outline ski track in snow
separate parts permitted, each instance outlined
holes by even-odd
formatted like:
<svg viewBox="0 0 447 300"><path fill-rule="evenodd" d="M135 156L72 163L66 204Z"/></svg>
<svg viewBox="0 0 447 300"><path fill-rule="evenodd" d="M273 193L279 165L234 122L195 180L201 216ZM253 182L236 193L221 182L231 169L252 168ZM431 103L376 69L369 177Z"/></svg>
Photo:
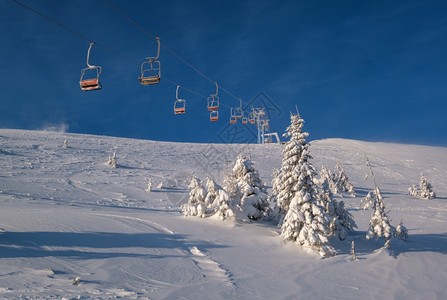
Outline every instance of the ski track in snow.
<svg viewBox="0 0 447 300"><path fill-rule="evenodd" d="M447 221L447 148L377 143L332 139L311 142L310 151L317 171L324 165L333 170L337 163L341 163L359 195L357 199L335 195L346 202L359 227L345 242L336 242L337 256L325 260L295 244L283 241L278 235L278 228L258 223L245 224L182 217L180 207L187 199L189 178L193 173L203 180L208 174L221 183L225 172L242 150L250 153L263 180L270 186L272 169L280 167L282 145L215 145L159 142L75 134L1 129L0 135L0 299L191 299L305 299L377 299L444 299L446 295L447 235L445 228ZM359 201L372 189L371 180L362 181L368 171L365 165L365 155L369 157L393 224L397 225L402 218L411 238L405 242L392 242L392 252L382 251L383 241L366 241L364 237L371 212L359 209ZM422 171L430 181L439 197L433 201L408 197L408 187L418 183ZM351 240L355 240L359 259L352 262L349 253ZM107 158L116 151L118 169L106 165ZM153 192L145 192L150 177L153 184ZM73 280L80 276L80 285L72 285ZM68 139L68 148L62 148L64 139ZM160 189L155 188L161 181L164 187Z"/></svg>

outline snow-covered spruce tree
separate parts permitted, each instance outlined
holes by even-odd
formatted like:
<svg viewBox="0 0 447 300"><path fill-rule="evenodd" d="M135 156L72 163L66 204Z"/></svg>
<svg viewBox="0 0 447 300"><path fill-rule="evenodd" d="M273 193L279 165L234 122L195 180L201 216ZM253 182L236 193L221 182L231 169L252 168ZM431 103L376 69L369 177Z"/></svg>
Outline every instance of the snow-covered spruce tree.
<svg viewBox="0 0 447 300"><path fill-rule="evenodd" d="M308 147L306 140L308 136L308 132L302 132L302 128L304 124L304 120L297 114L295 115L291 113L290 120L290 124L282 136L291 138L285 144L285 146L282 152L282 161L280 170L273 180L276 181L276 197L277 209L275 209L275 214L273 218L280 226L289 208L290 203L295 196L295 184L298 180L299 172L296 171L297 167L301 164L301 160L306 160L311 158L307 151ZM307 153L303 159L303 152Z"/></svg>
<svg viewBox="0 0 447 300"><path fill-rule="evenodd" d="M436 195L434 191L432 186L425 177L424 174L421 174L420 183L420 192L419 197L423 199L432 199L436 197Z"/></svg>
<svg viewBox="0 0 447 300"><path fill-rule="evenodd" d="M355 244L354 239L351 243L351 250L350 252L352 260L357 260L357 258L355 248Z"/></svg>
<svg viewBox="0 0 447 300"><path fill-rule="evenodd" d="M212 211L214 211L214 215L218 217L217 218L221 220L225 220L231 218L235 216L233 199L225 189L220 189L217 196L214 201L211 205Z"/></svg>
<svg viewBox="0 0 447 300"><path fill-rule="evenodd" d="M355 193L353 185L349 182L348 178L343 168L340 164L336 164L336 171L338 171L338 173L334 176L335 178L334 180L336 184L338 190L349 193L351 196L355 197Z"/></svg>
<svg viewBox="0 0 447 300"><path fill-rule="evenodd" d="M386 241L390 240L393 235L394 229L390 222L386 212L385 211L385 205L379 189L377 186L374 193L375 199L374 206L374 210L371 216L369 223L369 228L366 237L368 239L374 238L377 239L383 237Z"/></svg>
<svg viewBox="0 0 447 300"><path fill-rule="evenodd" d="M325 181L323 180L327 180L327 183L331 191L336 194L340 194L340 190L339 190L335 180L335 175L328 169L324 166L322 166L322 168L320 172L320 181L321 183Z"/></svg>
<svg viewBox="0 0 447 300"><path fill-rule="evenodd" d="M199 180L194 174L191 179L190 183L188 187L190 189L188 202L181 206L183 212L185 216L197 216L202 218L206 216L206 206L204 201L206 196L206 192L201 183L200 178Z"/></svg>
<svg viewBox="0 0 447 300"><path fill-rule="evenodd" d="M324 178L323 182L321 182L321 189L319 197L321 204L325 209L325 211L329 216L331 220L329 228L330 230L329 236L335 236L341 240L345 240L349 232L353 231L357 226L352 216L345 208L343 200L339 202L333 198L333 196L327 178Z"/></svg>
<svg viewBox="0 0 447 300"><path fill-rule="evenodd" d="M295 241L301 245L311 247L317 249L322 257L326 257L335 254L334 248L329 245L328 236L331 233L329 228L331 220L330 216L326 213L324 208L319 200L319 194L314 179L316 172L313 166L306 160L301 160L301 164L294 169L295 175L298 179L294 184L293 188L294 192L294 196L291 201L281 227L282 235L286 240Z"/></svg>
<svg viewBox="0 0 447 300"><path fill-rule="evenodd" d="M394 233L395 229L390 223L389 219L385 210L385 204L379 188L376 183L374 174L370 163L368 158L366 156L366 164L369 169L372 178L375 186L374 190L368 193L367 197L368 203L372 205L374 209L369 222L369 228L365 239L369 239L374 238L376 239L384 237L386 241L385 244L385 248L389 247L390 240Z"/></svg>
<svg viewBox="0 0 447 300"><path fill-rule="evenodd" d="M407 190L409 190L409 194L410 196L419 197L419 193L418 189L416 185L414 185Z"/></svg>
<svg viewBox="0 0 447 300"><path fill-rule="evenodd" d="M258 172L254 167L253 163L250 158L244 155L239 155L233 168L230 176L236 184L235 189L236 190L229 194L233 196L237 217L237 218L243 221L256 220L261 219L269 213L269 200L266 187L261 180Z"/></svg>
<svg viewBox="0 0 447 300"><path fill-rule="evenodd" d="M107 165L108 165L112 167L113 168L117 168L116 159L116 153L115 151L111 157L110 155L107 163Z"/></svg>
<svg viewBox="0 0 447 300"><path fill-rule="evenodd" d="M221 189L212 178L208 176L207 178L206 185L206 196L204 201L207 206L213 205L212 204L218 196L219 190Z"/></svg>
<svg viewBox="0 0 447 300"><path fill-rule="evenodd" d="M270 206L271 216L274 222L278 224L278 220L276 218L280 215L279 211L279 207L277 203L277 199L279 184L279 178L280 170L275 168L276 169L273 169L273 177L271 182L272 186L272 191L270 197Z"/></svg>

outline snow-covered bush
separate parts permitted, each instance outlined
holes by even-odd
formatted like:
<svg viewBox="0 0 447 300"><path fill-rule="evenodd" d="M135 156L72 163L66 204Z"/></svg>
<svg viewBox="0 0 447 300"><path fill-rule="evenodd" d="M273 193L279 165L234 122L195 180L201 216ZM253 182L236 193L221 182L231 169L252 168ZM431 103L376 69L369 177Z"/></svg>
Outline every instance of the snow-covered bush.
<svg viewBox="0 0 447 300"><path fill-rule="evenodd" d="M356 252L355 248L355 244L354 239L351 243L351 250L350 252L352 260L357 260Z"/></svg>
<svg viewBox="0 0 447 300"><path fill-rule="evenodd" d="M204 201L207 206L209 206L213 204L215 200L218 196L219 192L221 189L212 178L208 176L207 178L206 187L206 196Z"/></svg>
<svg viewBox="0 0 447 300"><path fill-rule="evenodd" d="M67 139L65 139L63 144L63 148L68 148L68 143Z"/></svg>
<svg viewBox="0 0 447 300"><path fill-rule="evenodd" d="M235 216L234 209L234 205L232 199L225 189L220 189L217 196L211 206L215 216L217 216L218 219L223 220L234 217Z"/></svg>
<svg viewBox="0 0 447 300"><path fill-rule="evenodd" d="M115 151L111 157L110 155L107 163L107 165L108 165L112 167L112 168L116 168L117 167L116 160L116 153Z"/></svg>
<svg viewBox="0 0 447 300"><path fill-rule="evenodd" d="M419 193L418 189L416 185L414 185L407 190L409 190L409 194L410 196L419 197Z"/></svg>
<svg viewBox="0 0 447 300"><path fill-rule="evenodd" d="M188 202L181 206L184 216L191 216L206 217L206 206L204 201L206 196L206 192L201 183L200 179L193 175L191 179L190 183L188 187L190 189Z"/></svg>

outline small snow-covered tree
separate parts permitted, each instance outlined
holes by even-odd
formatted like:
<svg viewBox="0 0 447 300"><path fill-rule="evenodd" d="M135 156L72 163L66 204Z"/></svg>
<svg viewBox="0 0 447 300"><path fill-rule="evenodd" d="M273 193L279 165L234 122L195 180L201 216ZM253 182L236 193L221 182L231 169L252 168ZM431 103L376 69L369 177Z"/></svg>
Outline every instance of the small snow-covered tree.
<svg viewBox="0 0 447 300"><path fill-rule="evenodd" d="M350 252L352 260L357 260L356 252L355 248L355 244L354 239L351 243L351 250Z"/></svg>
<svg viewBox="0 0 447 300"><path fill-rule="evenodd" d="M385 210L385 206L380 190L376 186L374 194L375 199L374 206L374 210L371 216L369 223L369 228L366 237L368 239L375 238L379 238L383 237L388 241L392 237L394 230L390 223L389 219Z"/></svg>
<svg viewBox="0 0 447 300"><path fill-rule="evenodd" d="M351 196L355 197L355 193L353 185L350 183L348 178L342 166L338 164L336 166L336 171L338 171L338 173L334 176L334 180L338 190L349 193Z"/></svg>
<svg viewBox="0 0 447 300"><path fill-rule="evenodd" d="M333 199L333 196L327 178L324 178L323 182L321 182L321 191L319 197L321 204L325 209L325 211L329 216L331 220L329 228L329 236L336 236L341 240L345 240L349 232L353 231L357 226L352 216L346 209L343 201L338 202L337 200Z"/></svg>
<svg viewBox="0 0 447 300"><path fill-rule="evenodd" d="M68 148L68 143L67 139L65 139L63 145L64 148Z"/></svg>
<svg viewBox="0 0 447 300"><path fill-rule="evenodd" d="M402 219L401 221L397 227L395 229L394 233L394 237L398 239L407 239L408 237L408 231L406 227L403 224Z"/></svg>
<svg viewBox="0 0 447 300"><path fill-rule="evenodd" d="M336 182L336 179L334 174L328 169L324 166L322 166L322 168L320 172L320 181L321 183L325 181L323 180L327 180L327 184L330 189L332 193L339 194L340 194L340 191Z"/></svg>
<svg viewBox="0 0 447 300"><path fill-rule="evenodd" d="M420 195L419 197L423 199L432 199L436 197L436 195L434 191L432 186L425 177L424 174L421 174L420 185Z"/></svg>
<svg viewBox="0 0 447 300"><path fill-rule="evenodd" d="M309 160L311 157L307 150L309 144L305 141L309 134L306 132L302 132L304 121L297 112L297 115L291 114L290 119L290 124L282 136L291 138L285 144L285 146L282 152L282 161L280 171L274 174L274 178L276 193L275 198L277 207L272 218L276 220L280 226L289 208L290 203L295 196L296 192L295 185L301 173L296 172L296 168L301 165L303 160Z"/></svg>
<svg viewBox="0 0 447 300"><path fill-rule="evenodd" d="M107 165L108 165L112 167L113 168L117 168L116 159L116 153L115 151L111 157L110 155L107 163Z"/></svg>
<svg viewBox="0 0 447 300"><path fill-rule="evenodd" d="M414 185L408 189L409 191L409 195L416 197L419 197L419 193L418 189L416 185Z"/></svg>
<svg viewBox="0 0 447 300"><path fill-rule="evenodd" d="M190 189L188 202L181 206L183 212L185 216L197 216L202 218L206 216L206 206L204 201L206 196L206 192L201 183L200 178L199 180L194 174L191 179L190 183L188 187Z"/></svg>
<svg viewBox="0 0 447 300"><path fill-rule="evenodd" d="M244 155L239 155L232 170L229 181L232 181L236 183L235 189L232 193L234 197L235 209L237 206L237 217L244 221L261 219L268 214L269 208L269 199L266 191L266 187L261 180L258 172L254 167L254 165L250 158Z"/></svg>
<svg viewBox="0 0 447 300"><path fill-rule="evenodd" d="M219 189L218 194L211 206L214 212L214 215L218 217L217 218L221 220L225 220L231 218L235 216L233 200L230 195L229 195L225 189Z"/></svg>
<svg viewBox="0 0 447 300"><path fill-rule="evenodd" d="M205 204L208 206L210 206L215 200L218 196L219 190L221 189L212 178L208 176L207 178L206 185L206 196L204 200Z"/></svg>
<svg viewBox="0 0 447 300"><path fill-rule="evenodd" d="M159 181L161 182L157 185L157 189L159 190L162 190L164 187L163 181Z"/></svg>
<svg viewBox="0 0 447 300"><path fill-rule="evenodd" d="M152 181L150 177L148 180L147 187L146 191L149 192L153 191L152 190Z"/></svg>

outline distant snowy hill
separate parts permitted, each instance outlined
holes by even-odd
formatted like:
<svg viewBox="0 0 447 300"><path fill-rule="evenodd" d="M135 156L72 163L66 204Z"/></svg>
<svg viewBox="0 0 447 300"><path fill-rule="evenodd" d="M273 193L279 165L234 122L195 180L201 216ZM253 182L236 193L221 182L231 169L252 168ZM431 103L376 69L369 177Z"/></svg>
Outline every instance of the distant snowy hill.
<svg viewBox="0 0 447 300"><path fill-rule="evenodd" d="M337 163L342 165L357 193L357 198L343 197L359 228L343 242L331 242L338 254L326 259L296 244L284 241L279 235L280 229L267 222L244 223L182 216L180 206L187 201L188 184L192 174L202 179L210 175L219 183L240 152L249 152L263 180L271 188L272 169L280 167L282 145L236 145L172 143L76 134L1 129L0 134L0 299L197 299L446 299L447 292L447 148L331 139L311 142L310 149L314 165L319 171L323 165L333 170ZM365 164L365 155L369 158L393 225L403 221L410 234L408 241L392 241L390 251L383 249L383 241L365 240L371 210L361 210L360 199L374 188L370 180L363 181L368 170ZM408 196L408 187L418 183L422 171L433 186L438 198L430 201ZM116 152L117 168L112 168L105 163ZM350 249L354 239L358 260L351 260ZM149 178L152 182L152 192L146 191Z"/></svg>

